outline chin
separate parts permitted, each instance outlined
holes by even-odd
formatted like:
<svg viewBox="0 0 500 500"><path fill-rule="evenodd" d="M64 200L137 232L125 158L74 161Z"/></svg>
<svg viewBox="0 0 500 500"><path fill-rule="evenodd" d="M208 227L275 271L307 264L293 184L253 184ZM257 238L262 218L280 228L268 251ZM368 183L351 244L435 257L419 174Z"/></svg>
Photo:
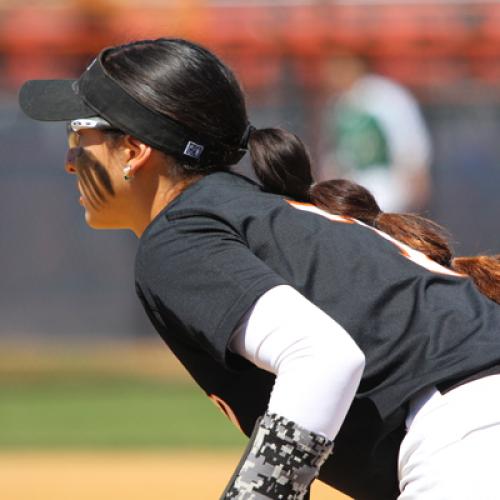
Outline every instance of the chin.
<svg viewBox="0 0 500 500"><path fill-rule="evenodd" d="M102 217L100 217L93 213L89 213L87 210L85 213L85 220L88 226L93 229L100 230L109 229L107 230L114 229L129 229L116 221L112 221L106 220Z"/></svg>
<svg viewBox="0 0 500 500"><path fill-rule="evenodd" d="M85 220L88 226L94 229L114 229L114 226L95 216L95 214L90 214L87 210L85 213Z"/></svg>

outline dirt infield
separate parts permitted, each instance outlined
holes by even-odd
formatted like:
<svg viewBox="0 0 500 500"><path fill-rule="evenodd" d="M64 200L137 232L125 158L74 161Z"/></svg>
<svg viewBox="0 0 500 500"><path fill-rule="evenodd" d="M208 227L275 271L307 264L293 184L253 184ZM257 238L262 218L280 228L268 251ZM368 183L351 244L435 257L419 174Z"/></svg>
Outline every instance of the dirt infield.
<svg viewBox="0 0 500 500"><path fill-rule="evenodd" d="M239 459L238 453L220 452L216 453L204 452L169 451L165 452L15 452L0 454L0 488L2 500L180 500L217 500ZM313 486L312 500L345 500L349 498L319 483Z"/></svg>

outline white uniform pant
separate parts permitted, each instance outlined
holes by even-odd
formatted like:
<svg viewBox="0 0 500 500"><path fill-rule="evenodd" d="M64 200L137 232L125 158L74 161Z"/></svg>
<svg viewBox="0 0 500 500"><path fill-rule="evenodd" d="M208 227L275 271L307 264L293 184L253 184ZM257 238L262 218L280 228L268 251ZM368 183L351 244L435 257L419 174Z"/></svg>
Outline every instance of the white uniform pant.
<svg viewBox="0 0 500 500"><path fill-rule="evenodd" d="M408 431L402 442L400 449L398 469L401 493L398 500L500 500L500 375L492 375L470 382L458 387L443 395L435 389L426 390L418 397L413 399L407 421Z"/></svg>

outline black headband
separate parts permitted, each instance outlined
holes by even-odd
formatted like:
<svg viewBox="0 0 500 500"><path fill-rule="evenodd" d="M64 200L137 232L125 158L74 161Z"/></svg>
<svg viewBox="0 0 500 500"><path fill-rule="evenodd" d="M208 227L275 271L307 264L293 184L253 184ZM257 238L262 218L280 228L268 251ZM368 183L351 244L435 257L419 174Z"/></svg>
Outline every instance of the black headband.
<svg viewBox="0 0 500 500"><path fill-rule="evenodd" d="M113 126L151 146L175 157L188 168L197 169L208 169L212 167L225 166L237 163L246 152L248 140L252 127L248 125L238 145L223 144L180 123L176 120L149 108L127 93L106 71L102 62L111 49L104 49L78 80L51 80L29 81L22 87L19 98L22 109L31 117L39 120L64 121L98 115L110 122Z"/></svg>

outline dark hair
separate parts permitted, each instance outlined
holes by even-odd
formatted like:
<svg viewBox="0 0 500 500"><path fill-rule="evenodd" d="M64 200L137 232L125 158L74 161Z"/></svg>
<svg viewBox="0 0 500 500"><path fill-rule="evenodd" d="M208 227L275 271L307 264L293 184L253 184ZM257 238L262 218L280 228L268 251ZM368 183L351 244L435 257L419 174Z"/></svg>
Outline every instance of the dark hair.
<svg viewBox="0 0 500 500"><path fill-rule="evenodd" d="M299 201L309 201L309 190L313 180L309 155L302 141L295 135L282 129L268 128L253 131L249 141L249 149L253 167L257 176L266 190L292 198Z"/></svg>
<svg viewBox="0 0 500 500"><path fill-rule="evenodd" d="M235 149L248 146L241 142L249 126L244 95L238 81L230 69L211 52L196 44L185 40L160 38L155 40L142 40L114 47L108 51L102 62L107 72L133 97L150 109L173 118L185 126L210 138L216 143ZM248 144L253 166L259 178L268 190L303 201L308 201L308 190L312 182L310 161L306 148L298 137L284 130L268 128L254 131L249 135ZM219 170L226 170L232 164L229 160L216 165L211 165L196 172L191 166L177 162L186 176L192 172L206 174Z"/></svg>
<svg viewBox="0 0 500 500"><path fill-rule="evenodd" d="M215 143L233 150L237 150L248 123L244 95L234 74L212 53L200 46L186 40L161 38L154 40L142 40L111 48L102 62L107 72L123 87L126 92L150 109L174 119L191 129L203 134ZM208 172L229 168L230 162L228 154L228 162L208 166ZM188 175L194 169L179 162Z"/></svg>

